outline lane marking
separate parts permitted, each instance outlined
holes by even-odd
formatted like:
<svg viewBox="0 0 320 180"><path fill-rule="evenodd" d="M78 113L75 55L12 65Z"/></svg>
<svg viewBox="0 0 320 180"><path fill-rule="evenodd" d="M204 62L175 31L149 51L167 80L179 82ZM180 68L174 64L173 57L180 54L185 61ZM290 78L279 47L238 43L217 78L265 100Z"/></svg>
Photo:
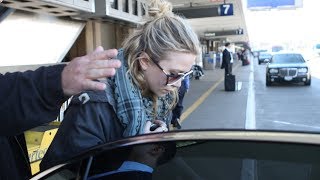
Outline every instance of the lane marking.
<svg viewBox="0 0 320 180"><path fill-rule="evenodd" d="M295 126L304 127L316 129L320 129L320 127L318 126L311 126L302 124L298 124L292 123L281 121L273 121L274 123L278 123L282 124Z"/></svg>
<svg viewBox="0 0 320 180"><path fill-rule="evenodd" d="M249 81L248 90L247 103L246 114L245 129L256 129L255 109L255 99L254 82L254 59L251 63L250 70Z"/></svg>
<svg viewBox="0 0 320 180"><path fill-rule="evenodd" d="M203 94L182 114L180 118L181 122L181 123L195 110L200 106L207 97L211 94L213 90L215 90L220 83L223 82L224 78L224 76L223 76L215 83ZM240 65L238 64L234 69L234 71L237 70Z"/></svg>
<svg viewBox="0 0 320 180"><path fill-rule="evenodd" d="M211 93L223 80L224 79L223 77L217 82L208 90L198 99L182 114L180 120L181 118L181 122L182 122L196 109L200 106L203 102Z"/></svg>
<svg viewBox="0 0 320 180"><path fill-rule="evenodd" d="M256 129L255 109L255 101L254 82L254 58L251 59L253 59L250 66L250 72L249 79L248 92L247 101L246 114L245 129ZM256 179L257 175L257 171L256 166L257 162L253 159L243 159L242 164L241 176L241 180L252 180Z"/></svg>

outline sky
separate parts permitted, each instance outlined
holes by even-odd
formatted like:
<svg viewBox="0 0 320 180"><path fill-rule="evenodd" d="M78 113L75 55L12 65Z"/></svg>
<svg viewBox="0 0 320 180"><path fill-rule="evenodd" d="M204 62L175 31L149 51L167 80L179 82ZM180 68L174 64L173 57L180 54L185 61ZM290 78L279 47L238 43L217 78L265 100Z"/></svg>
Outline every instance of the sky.
<svg viewBox="0 0 320 180"><path fill-rule="evenodd" d="M261 42L279 44L284 44L282 43L291 44L295 46L304 44L307 46L314 43L318 41L320 42L320 25L319 21L320 17L320 0L303 0L303 7L292 10L275 10L277 9L262 11L246 11L245 15L250 41L254 43Z"/></svg>

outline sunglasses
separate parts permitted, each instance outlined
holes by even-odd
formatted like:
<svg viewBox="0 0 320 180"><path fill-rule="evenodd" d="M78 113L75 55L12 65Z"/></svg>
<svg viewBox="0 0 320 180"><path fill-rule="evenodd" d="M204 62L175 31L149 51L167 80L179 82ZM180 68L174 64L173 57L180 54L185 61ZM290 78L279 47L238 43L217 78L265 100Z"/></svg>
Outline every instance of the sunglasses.
<svg viewBox="0 0 320 180"><path fill-rule="evenodd" d="M187 71L189 72L181 73L174 74L172 73L168 73L156 62L151 59L152 62L166 75L167 79L166 84L167 86L171 86L180 81L181 80L185 79L185 78L193 72L193 70Z"/></svg>

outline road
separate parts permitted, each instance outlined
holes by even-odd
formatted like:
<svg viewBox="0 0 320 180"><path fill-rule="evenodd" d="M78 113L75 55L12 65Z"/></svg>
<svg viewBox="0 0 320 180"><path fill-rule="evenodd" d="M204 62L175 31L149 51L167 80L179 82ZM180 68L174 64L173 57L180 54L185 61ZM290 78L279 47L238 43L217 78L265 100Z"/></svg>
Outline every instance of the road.
<svg viewBox="0 0 320 180"><path fill-rule="evenodd" d="M266 64L259 65L255 59L249 66L243 66L239 63L235 65L234 73L238 82L241 84L241 89L234 92L225 92L223 84L223 70L219 69L209 70L205 71L206 74L204 78L198 81L194 80L191 83L191 88L185 99L184 105L186 106L183 117L183 129L204 129L208 128L221 129L262 129L283 130L306 131L320 131L320 58L314 58L307 62L311 65L312 78L312 82L311 86L305 86L301 84L279 84L269 87L265 87L265 74Z"/></svg>

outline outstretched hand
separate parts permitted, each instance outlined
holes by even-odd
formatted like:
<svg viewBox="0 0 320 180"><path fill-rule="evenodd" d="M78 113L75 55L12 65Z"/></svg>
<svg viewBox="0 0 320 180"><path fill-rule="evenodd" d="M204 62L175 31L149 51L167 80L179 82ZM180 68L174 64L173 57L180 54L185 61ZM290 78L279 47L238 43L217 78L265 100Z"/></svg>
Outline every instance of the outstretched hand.
<svg viewBox="0 0 320 180"><path fill-rule="evenodd" d="M147 121L144 128L144 133L151 133L160 132L164 132L168 131L168 129L166 123L160 120L153 120L155 121L150 122L152 121Z"/></svg>
<svg viewBox="0 0 320 180"><path fill-rule="evenodd" d="M100 45L95 51L82 57L78 57L72 60L64 69L62 73L62 87L64 94L68 96L77 94L85 90L103 90L106 88L106 84L100 82L94 81L100 78L104 78L112 76L115 74L117 68L121 67L121 63L118 59L113 59L118 53L116 49L104 50Z"/></svg>

